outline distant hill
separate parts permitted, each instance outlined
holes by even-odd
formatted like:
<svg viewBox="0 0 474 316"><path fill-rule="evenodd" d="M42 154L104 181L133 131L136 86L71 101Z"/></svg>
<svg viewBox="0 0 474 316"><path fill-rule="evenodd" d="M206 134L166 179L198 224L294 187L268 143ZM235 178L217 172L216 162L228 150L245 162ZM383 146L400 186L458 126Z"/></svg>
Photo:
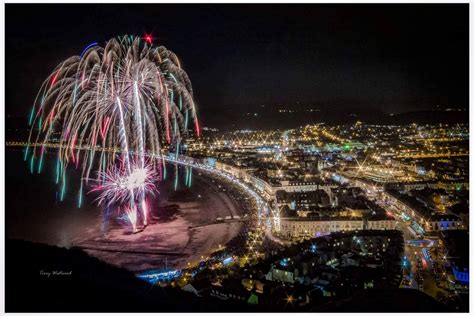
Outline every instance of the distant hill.
<svg viewBox="0 0 474 316"><path fill-rule="evenodd" d="M252 108L243 106L237 110L226 108L217 108L201 113L202 125L219 129L225 131L229 131L239 129L262 129L266 130L273 129L285 129L294 128L308 124L322 123L331 124L349 124L359 121L370 124L382 124L405 125L413 123L422 124L453 123L468 123L469 119L468 111L450 111L432 110L414 111L391 115L372 108L367 109L359 107L346 108L326 106L312 109L308 108L291 112L282 110L277 108Z"/></svg>
<svg viewBox="0 0 474 316"><path fill-rule="evenodd" d="M424 111L408 112L395 115L389 117L387 122L392 124L399 125L414 123L421 124L452 123L469 123L469 111L433 111Z"/></svg>

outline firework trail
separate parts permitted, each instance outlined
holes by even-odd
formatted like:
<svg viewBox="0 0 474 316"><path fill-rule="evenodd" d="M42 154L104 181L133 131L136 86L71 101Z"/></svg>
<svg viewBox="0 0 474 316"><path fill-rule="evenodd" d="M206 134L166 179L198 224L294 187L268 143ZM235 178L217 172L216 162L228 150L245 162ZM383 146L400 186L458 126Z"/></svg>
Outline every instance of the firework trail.
<svg viewBox="0 0 474 316"><path fill-rule="evenodd" d="M128 204L117 208L127 215L132 226L136 229L139 219L146 225L148 213L146 194L155 190L155 182L162 177L164 162L146 159L147 156L160 156L162 145L172 145L177 147L191 128L198 137L200 132L191 82L175 54L162 46L154 47L149 37L122 36L107 41L104 48L94 43L86 47L80 56L73 56L60 63L44 82L36 98L29 117L30 131L29 144L38 144L25 149L25 160L30 159L30 170L40 172L43 168L44 143L57 142L59 146L56 170L56 181L61 187L60 199L63 200L66 189L66 169L71 164L82 171L80 190L78 194L78 207L82 204L83 185L92 180L95 184L93 191L101 191L98 201L108 207L114 204Z"/></svg>

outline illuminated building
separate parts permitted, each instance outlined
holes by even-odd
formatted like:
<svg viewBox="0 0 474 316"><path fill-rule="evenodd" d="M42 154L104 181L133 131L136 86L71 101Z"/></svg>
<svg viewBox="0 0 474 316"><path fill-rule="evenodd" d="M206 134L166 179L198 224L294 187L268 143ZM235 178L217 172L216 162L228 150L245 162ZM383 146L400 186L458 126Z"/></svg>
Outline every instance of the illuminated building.
<svg viewBox="0 0 474 316"><path fill-rule="evenodd" d="M386 230L397 229L397 224L395 220L386 218L385 219L377 218L364 220L362 217L353 217L345 216L329 217L310 218L281 218L280 227L280 236L284 238L293 239L312 238L328 234L333 232L362 230L366 229L371 230Z"/></svg>

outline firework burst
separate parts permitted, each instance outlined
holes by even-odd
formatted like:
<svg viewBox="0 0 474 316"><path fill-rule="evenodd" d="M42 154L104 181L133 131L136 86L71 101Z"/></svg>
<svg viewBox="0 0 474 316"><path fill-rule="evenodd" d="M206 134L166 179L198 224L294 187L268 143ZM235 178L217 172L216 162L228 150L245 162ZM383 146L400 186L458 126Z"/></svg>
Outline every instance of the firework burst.
<svg viewBox="0 0 474 316"><path fill-rule="evenodd" d="M141 200L141 196L152 195L156 194L156 187L155 183L159 180L159 176L151 163L140 166L140 164L134 163L131 167L130 173L118 164L99 174L99 180L95 180L95 184L93 188L90 192L101 192L97 199L100 204L105 204L109 205L116 204L122 204L125 202L134 200L137 198Z"/></svg>
<svg viewBox="0 0 474 316"><path fill-rule="evenodd" d="M151 37L145 40L134 36L124 36L111 39L102 47L96 43L87 46L80 56L73 56L60 63L43 84L34 103L29 120L31 127L29 144L39 144L25 149L25 160L30 158L30 169L35 171L35 162L39 173L43 167L44 143L58 142L58 158L56 168L56 181L61 183L61 200L66 192L66 171L69 164L82 170L79 200L82 205L83 182L87 185L91 179L100 184L92 190L101 192L98 202L107 205L122 203L127 204L125 213L139 209L147 210L145 196L154 190L162 163L156 160L147 160L146 156L160 156L162 144L177 146L190 129L198 137L200 132L191 83L175 54L162 46L153 47ZM141 218L146 225L147 214L142 214Z"/></svg>

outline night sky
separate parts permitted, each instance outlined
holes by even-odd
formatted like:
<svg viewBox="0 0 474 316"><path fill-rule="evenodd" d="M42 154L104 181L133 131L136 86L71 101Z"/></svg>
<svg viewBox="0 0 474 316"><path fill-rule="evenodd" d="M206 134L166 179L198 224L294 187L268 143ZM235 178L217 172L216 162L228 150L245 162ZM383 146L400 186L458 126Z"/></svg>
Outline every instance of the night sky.
<svg viewBox="0 0 474 316"><path fill-rule="evenodd" d="M201 117L210 116L215 108L239 109L243 105L249 107L255 106L280 107L286 104L325 104L342 108L356 106L376 109L388 113L440 107L468 108L469 90L469 4L377 5L308 4L302 5L229 5L168 4L108 5L93 4L71 5L50 4L44 5L6 4L6 116L26 116L41 83L57 64L71 55L79 55L84 47L93 41L103 43L115 35L153 33L155 44L165 45L179 56L192 81Z"/></svg>

